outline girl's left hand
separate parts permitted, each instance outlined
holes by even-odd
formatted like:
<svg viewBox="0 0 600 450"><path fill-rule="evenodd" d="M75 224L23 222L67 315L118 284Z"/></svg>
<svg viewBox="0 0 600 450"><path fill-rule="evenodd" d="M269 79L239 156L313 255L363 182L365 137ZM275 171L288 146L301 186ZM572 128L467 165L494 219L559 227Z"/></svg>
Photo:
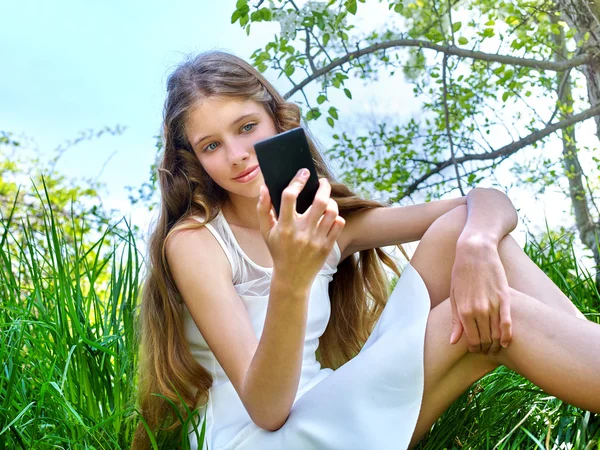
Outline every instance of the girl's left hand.
<svg viewBox="0 0 600 450"><path fill-rule="evenodd" d="M507 347L512 337L512 327L510 315L510 298L509 287L504 267L499 256L497 246L490 240L471 236L458 241L454 265L452 271L450 298L452 307L453 329L450 343L454 344L460 340L464 329L469 346L469 351L475 353L497 353L500 349L500 345Z"/></svg>

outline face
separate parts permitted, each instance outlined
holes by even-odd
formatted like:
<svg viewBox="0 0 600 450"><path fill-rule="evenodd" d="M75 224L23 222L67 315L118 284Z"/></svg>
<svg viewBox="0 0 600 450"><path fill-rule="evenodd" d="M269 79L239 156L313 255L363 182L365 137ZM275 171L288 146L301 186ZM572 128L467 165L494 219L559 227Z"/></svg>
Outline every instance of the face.
<svg viewBox="0 0 600 450"><path fill-rule="evenodd" d="M252 144L277 134L275 124L262 105L251 100L244 101L225 98L210 98L191 110L186 127L186 133L189 141L200 162L210 177L231 195L258 198L260 186L265 183L259 167L255 177L248 181L234 179L244 171L259 164Z"/></svg>

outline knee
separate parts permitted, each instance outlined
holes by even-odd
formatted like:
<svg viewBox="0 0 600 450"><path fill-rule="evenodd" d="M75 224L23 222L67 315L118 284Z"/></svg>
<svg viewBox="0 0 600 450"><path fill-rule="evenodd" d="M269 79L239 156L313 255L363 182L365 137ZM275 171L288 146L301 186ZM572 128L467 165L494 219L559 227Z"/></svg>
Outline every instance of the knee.
<svg viewBox="0 0 600 450"><path fill-rule="evenodd" d="M458 239L463 230L467 220L467 205L460 205L437 218L431 225L426 232L423 237L424 238L432 239L437 242L448 239L454 242Z"/></svg>
<svg viewBox="0 0 600 450"><path fill-rule="evenodd" d="M467 209L465 205L461 205L442 215L433 222L422 237L418 246L411 260L411 262L416 269L422 269L420 272L431 290L431 283L436 284L437 282L429 279L425 273L432 263L438 267L436 279L445 274L445 276L450 276L450 271L454 261L454 257L457 241L465 226L467 217ZM442 297L438 302L449 295L444 286ZM432 305L438 304L432 299Z"/></svg>

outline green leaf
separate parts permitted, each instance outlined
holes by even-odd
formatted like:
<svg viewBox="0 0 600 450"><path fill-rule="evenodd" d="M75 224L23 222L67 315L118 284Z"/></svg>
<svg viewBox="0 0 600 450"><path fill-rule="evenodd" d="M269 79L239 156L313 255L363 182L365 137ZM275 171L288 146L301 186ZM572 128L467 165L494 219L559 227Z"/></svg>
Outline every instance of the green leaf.
<svg viewBox="0 0 600 450"><path fill-rule="evenodd" d="M295 70L294 66L293 66L290 65L285 67L284 72L288 77L292 75L293 74Z"/></svg>
<svg viewBox="0 0 600 450"><path fill-rule="evenodd" d="M265 7L260 10L262 17L264 21L271 21L272 19L272 12L270 8Z"/></svg>
<svg viewBox="0 0 600 450"><path fill-rule="evenodd" d="M510 47L515 49L518 50L524 46L526 44L522 41L517 39L512 42L511 43Z"/></svg>
<svg viewBox="0 0 600 450"><path fill-rule="evenodd" d="M462 25L462 22L455 22L452 27L453 32L456 32L460 30Z"/></svg>
<svg viewBox="0 0 600 450"><path fill-rule="evenodd" d="M331 117L327 117L327 122L333 129L334 125L334 122L332 118Z"/></svg>
<svg viewBox="0 0 600 450"><path fill-rule="evenodd" d="M344 92L346 96L350 99L352 99L352 95L349 89L345 88L344 87Z"/></svg>
<svg viewBox="0 0 600 450"><path fill-rule="evenodd" d="M326 32L323 36L323 45L326 46L330 39L330 35L327 33Z"/></svg>
<svg viewBox="0 0 600 450"><path fill-rule="evenodd" d="M502 101L505 102L508 98L510 94L507 90L506 92L503 93L502 97Z"/></svg>
<svg viewBox="0 0 600 450"><path fill-rule="evenodd" d="M318 118L321 114L319 109L317 108L311 108L307 113L306 118L307 122L309 120L314 120Z"/></svg>
<svg viewBox="0 0 600 450"><path fill-rule="evenodd" d="M251 21L256 22L262 21L262 13L259 11L253 11L250 17Z"/></svg>
<svg viewBox="0 0 600 450"><path fill-rule="evenodd" d="M350 13L354 15L356 15L357 9L357 4L356 0L349 0L347 4L347 8Z"/></svg>
<svg viewBox="0 0 600 450"><path fill-rule="evenodd" d="M236 5L236 9L240 9L244 6L247 6L248 0L237 0Z"/></svg>
<svg viewBox="0 0 600 450"><path fill-rule="evenodd" d="M468 43L468 39L466 37L462 36L458 39L458 43L461 45L466 45Z"/></svg>
<svg viewBox="0 0 600 450"><path fill-rule="evenodd" d="M327 99L328 98L324 95L319 95L317 99L318 104L320 104L324 103Z"/></svg>
<svg viewBox="0 0 600 450"><path fill-rule="evenodd" d="M331 106L328 111L328 112L330 115L332 117L337 120L338 118L338 116L337 111L335 107Z"/></svg>
<svg viewBox="0 0 600 450"><path fill-rule="evenodd" d="M231 22L232 24L236 22L240 17L241 16L240 11L236 9L232 15L231 18Z"/></svg>

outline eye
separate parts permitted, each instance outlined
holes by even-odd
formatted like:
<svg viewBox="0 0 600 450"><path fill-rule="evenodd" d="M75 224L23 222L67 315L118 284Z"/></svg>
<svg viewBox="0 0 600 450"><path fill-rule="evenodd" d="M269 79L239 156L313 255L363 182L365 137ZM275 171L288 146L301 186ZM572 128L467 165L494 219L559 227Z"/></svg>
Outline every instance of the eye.
<svg viewBox="0 0 600 450"><path fill-rule="evenodd" d="M217 142L212 142L209 144L205 147L204 146L204 151L205 151L209 149L211 145L215 144ZM211 150L215 150L213 149L215 148L211 149Z"/></svg>
<svg viewBox="0 0 600 450"><path fill-rule="evenodd" d="M241 128L241 129L246 131L248 133L254 129L254 127L258 124L252 123L248 123ZM211 148L209 147L217 142L212 142L205 147L204 146L204 151L209 150L215 150L216 147ZM253 127L248 130L246 127L251 127L249 126Z"/></svg>

